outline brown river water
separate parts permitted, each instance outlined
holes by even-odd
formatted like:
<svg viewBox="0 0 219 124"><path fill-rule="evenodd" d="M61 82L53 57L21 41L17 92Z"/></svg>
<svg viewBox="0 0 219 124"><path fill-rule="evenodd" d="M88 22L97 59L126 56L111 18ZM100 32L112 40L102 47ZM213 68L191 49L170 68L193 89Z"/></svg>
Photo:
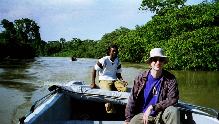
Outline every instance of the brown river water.
<svg viewBox="0 0 219 124"><path fill-rule="evenodd" d="M71 61L70 57L43 57L39 58L35 58L34 60L17 60L0 62L0 124L13 124L18 123L18 119L24 115L28 113L31 106L34 102L49 93L48 87L55 84L59 84L66 83L73 80L84 81L89 84L91 80L91 71L94 64L96 63L97 59L92 59L80 58L76 61ZM181 100L188 103L206 107L210 107L214 109L219 110L219 72L195 71L170 71L176 75L179 84L180 96ZM138 74L144 70L142 64L131 64L123 63L123 78L129 83L129 87L131 87L134 79Z"/></svg>

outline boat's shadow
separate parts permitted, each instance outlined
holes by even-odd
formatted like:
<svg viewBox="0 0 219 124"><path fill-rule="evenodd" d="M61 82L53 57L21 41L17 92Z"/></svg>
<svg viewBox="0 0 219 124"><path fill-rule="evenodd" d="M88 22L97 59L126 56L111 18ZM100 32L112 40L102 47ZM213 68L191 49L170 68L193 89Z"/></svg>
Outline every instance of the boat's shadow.
<svg viewBox="0 0 219 124"><path fill-rule="evenodd" d="M92 120L99 121L97 120L106 121L124 121L125 119L125 105L114 104L115 113L106 113L105 107L105 103L98 102L86 101L74 100L74 102L72 102L73 110L74 108L74 113L72 115L72 119L75 120Z"/></svg>

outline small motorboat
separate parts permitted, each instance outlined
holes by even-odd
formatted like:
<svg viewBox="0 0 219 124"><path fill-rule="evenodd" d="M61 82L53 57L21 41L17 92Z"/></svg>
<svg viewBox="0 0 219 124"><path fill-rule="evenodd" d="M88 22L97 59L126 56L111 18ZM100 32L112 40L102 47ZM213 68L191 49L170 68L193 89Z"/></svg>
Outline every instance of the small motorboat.
<svg viewBox="0 0 219 124"><path fill-rule="evenodd" d="M125 119L124 114L125 106L128 100L129 92L108 91L100 89L91 89L89 85L85 85L85 83L81 81L72 81L64 85L54 85L49 88L50 93L35 102L33 106L31 107L30 112L23 117L19 119L19 124L43 124L47 123L56 124L123 124ZM178 101L180 102L177 105L180 111L180 116L181 124L219 124L218 112L213 109L194 105ZM112 103L116 111L115 113L106 113L104 104L107 102Z"/></svg>
<svg viewBox="0 0 219 124"><path fill-rule="evenodd" d="M71 59L71 61L77 61L77 58L72 56Z"/></svg>

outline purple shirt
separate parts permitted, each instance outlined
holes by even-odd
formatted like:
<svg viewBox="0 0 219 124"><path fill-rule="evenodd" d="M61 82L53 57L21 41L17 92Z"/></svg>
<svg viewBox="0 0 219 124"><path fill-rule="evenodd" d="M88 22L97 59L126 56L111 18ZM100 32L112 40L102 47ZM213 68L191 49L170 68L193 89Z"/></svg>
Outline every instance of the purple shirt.
<svg viewBox="0 0 219 124"><path fill-rule="evenodd" d="M143 112L145 112L147 110L148 106L153 105L155 105L157 103L159 94L160 92L160 81L161 83L160 79L162 78L153 78L153 75L152 77L151 72L148 76L148 77L145 88L144 89L144 101L145 99L144 103ZM151 114L151 116L156 116L157 113L154 111L152 111Z"/></svg>

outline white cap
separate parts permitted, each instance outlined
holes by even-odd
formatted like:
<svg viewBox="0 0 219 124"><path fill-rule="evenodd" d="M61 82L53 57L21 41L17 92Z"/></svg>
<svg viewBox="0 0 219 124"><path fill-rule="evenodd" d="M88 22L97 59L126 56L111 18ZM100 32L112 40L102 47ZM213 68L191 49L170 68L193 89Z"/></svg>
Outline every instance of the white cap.
<svg viewBox="0 0 219 124"><path fill-rule="evenodd" d="M166 57L162 48L154 48L152 49L151 49L150 53L150 57L148 58L146 62L149 63L150 63L150 59L154 57L159 57L166 58L165 61L166 64L168 61L167 55Z"/></svg>

